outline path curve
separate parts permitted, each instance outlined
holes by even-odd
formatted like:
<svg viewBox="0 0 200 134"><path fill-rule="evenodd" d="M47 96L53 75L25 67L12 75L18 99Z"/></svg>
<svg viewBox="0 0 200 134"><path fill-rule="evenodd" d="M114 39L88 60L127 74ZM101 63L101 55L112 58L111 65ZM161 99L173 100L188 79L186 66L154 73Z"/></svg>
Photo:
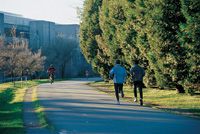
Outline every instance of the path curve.
<svg viewBox="0 0 200 134"><path fill-rule="evenodd" d="M68 134L189 134L200 134L200 120L193 119L173 114L160 111L147 107L120 100L120 105L116 105L116 98L100 92L83 84L88 81L93 81L97 79L74 79L67 81L57 82L52 84L45 84L38 86L37 93L39 102L43 106L48 117L50 121L54 124L57 131L62 132Z"/></svg>

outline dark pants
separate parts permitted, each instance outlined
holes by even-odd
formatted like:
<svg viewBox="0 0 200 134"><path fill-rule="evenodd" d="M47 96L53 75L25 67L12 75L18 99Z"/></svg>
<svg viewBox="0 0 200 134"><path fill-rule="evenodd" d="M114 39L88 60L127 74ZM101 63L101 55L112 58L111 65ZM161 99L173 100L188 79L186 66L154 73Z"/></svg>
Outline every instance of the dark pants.
<svg viewBox="0 0 200 134"><path fill-rule="evenodd" d="M143 98L143 94L142 90L143 86L143 82L141 81L135 81L133 82L134 88L134 96L137 97L137 86L139 88L140 98Z"/></svg>
<svg viewBox="0 0 200 134"><path fill-rule="evenodd" d="M123 91L123 84L121 83L114 83L115 91L117 101L119 101L119 93L123 94L122 95L122 98L124 96Z"/></svg>

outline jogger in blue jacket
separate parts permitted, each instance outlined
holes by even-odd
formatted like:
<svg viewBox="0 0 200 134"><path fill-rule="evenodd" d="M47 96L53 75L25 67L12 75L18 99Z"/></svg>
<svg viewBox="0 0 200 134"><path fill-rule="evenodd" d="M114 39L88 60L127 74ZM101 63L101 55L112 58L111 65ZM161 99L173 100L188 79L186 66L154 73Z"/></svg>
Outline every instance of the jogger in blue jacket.
<svg viewBox="0 0 200 134"><path fill-rule="evenodd" d="M116 98L117 100L117 104L120 104L119 99L119 92L120 92L122 97L124 97L123 88L123 83L125 83L125 78L127 77L127 73L124 67L120 66L120 60L116 60L116 66L111 69L110 73L110 77L113 78L114 85L115 89Z"/></svg>

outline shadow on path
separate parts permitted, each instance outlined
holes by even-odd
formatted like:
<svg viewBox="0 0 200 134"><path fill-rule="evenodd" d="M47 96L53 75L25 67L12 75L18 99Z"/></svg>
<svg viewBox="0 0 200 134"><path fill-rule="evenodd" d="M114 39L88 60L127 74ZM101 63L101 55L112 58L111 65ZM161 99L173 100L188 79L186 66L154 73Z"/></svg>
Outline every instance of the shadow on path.
<svg viewBox="0 0 200 134"><path fill-rule="evenodd" d="M72 80L55 83L52 85L48 84L44 84L38 87L38 97L40 104L44 107L45 111L49 118L49 119L55 126L58 131L65 131L70 134L136 134L134 133L141 134L188 134L186 133L195 134L200 134L199 124L200 126L200 121L160 111L146 107L142 107L138 105L127 102L123 100L120 100L121 105L116 105L116 101L115 97L110 96L97 91L84 84L85 80L83 81L80 79L74 79Z"/></svg>

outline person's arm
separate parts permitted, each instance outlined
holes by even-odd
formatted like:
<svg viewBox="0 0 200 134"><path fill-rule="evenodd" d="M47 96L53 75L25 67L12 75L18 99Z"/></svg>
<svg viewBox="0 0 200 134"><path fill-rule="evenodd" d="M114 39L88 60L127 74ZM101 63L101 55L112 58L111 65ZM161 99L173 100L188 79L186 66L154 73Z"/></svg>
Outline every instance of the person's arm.
<svg viewBox="0 0 200 134"><path fill-rule="evenodd" d="M143 78L145 76L145 72L143 68L142 67L143 71Z"/></svg>
<svg viewBox="0 0 200 134"><path fill-rule="evenodd" d="M52 68L52 72L55 73L56 73L56 72L55 68Z"/></svg>
<svg viewBox="0 0 200 134"><path fill-rule="evenodd" d="M135 67L132 67L130 71L130 75L133 76L133 73L135 69Z"/></svg>
<svg viewBox="0 0 200 134"><path fill-rule="evenodd" d="M124 67L124 73L125 79L127 77L127 73Z"/></svg>
<svg viewBox="0 0 200 134"><path fill-rule="evenodd" d="M134 74L136 73L134 72L136 67L134 67L136 66L132 67L130 71L130 76L131 74L132 79L135 79Z"/></svg>
<svg viewBox="0 0 200 134"><path fill-rule="evenodd" d="M110 71L110 78L113 78L114 74L114 66Z"/></svg>

